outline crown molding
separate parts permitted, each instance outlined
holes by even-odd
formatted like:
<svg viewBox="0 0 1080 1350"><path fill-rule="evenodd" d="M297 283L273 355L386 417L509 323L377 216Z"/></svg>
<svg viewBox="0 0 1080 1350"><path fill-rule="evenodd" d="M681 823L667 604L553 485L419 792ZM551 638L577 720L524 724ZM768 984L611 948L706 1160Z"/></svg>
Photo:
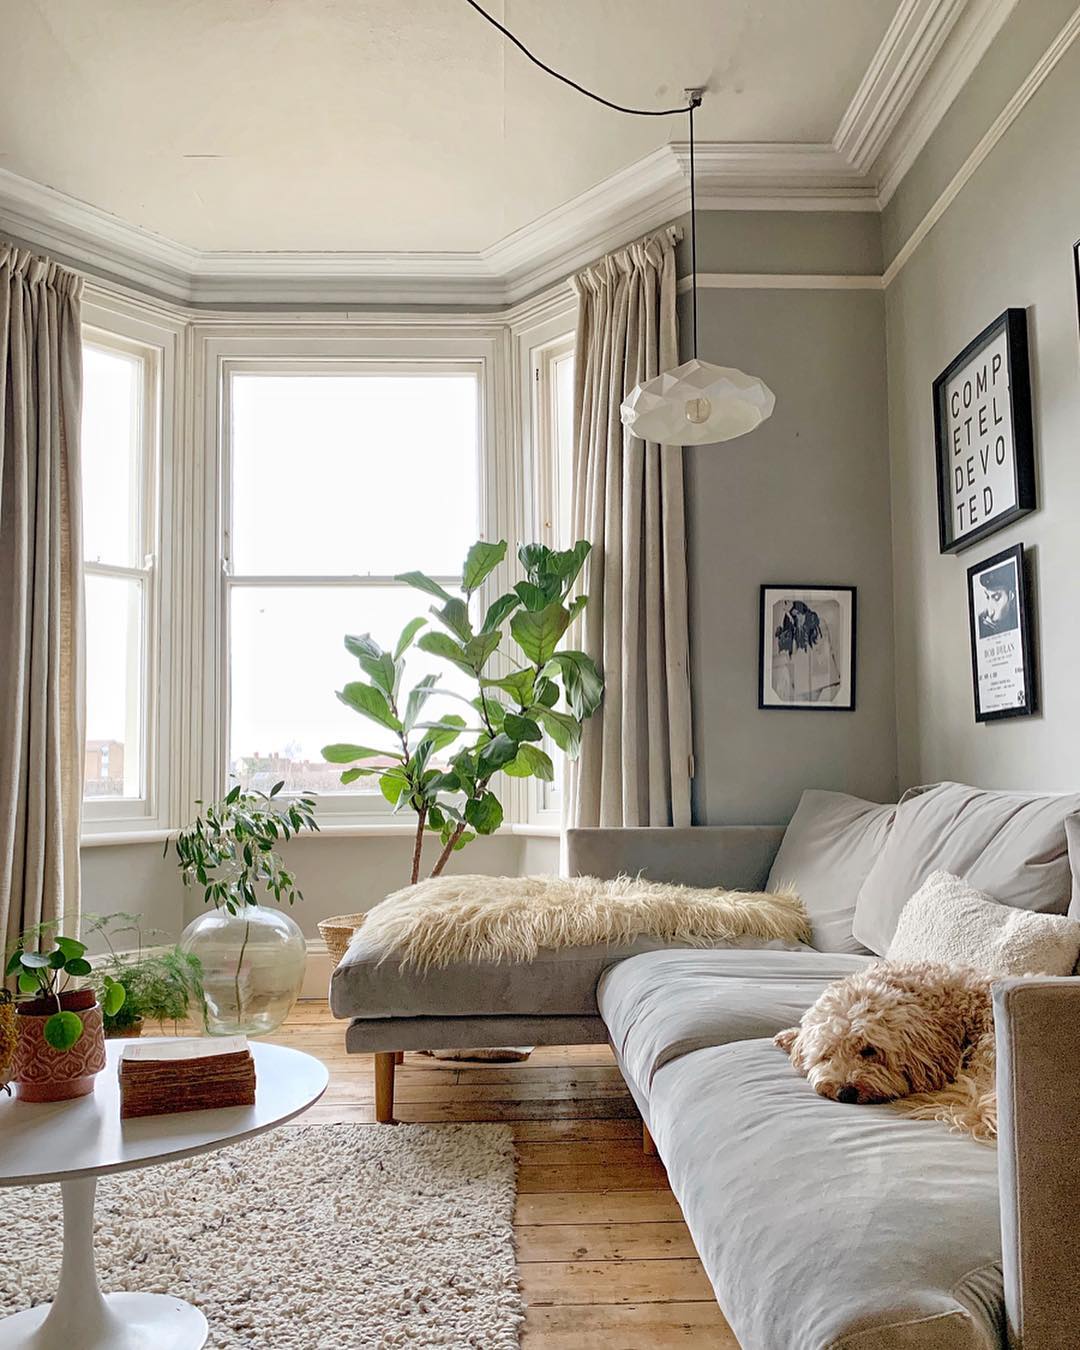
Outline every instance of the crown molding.
<svg viewBox="0 0 1080 1350"><path fill-rule="evenodd" d="M470 252L271 252L203 251L169 239L59 191L0 170L0 230L104 282L199 311L231 306L357 307L465 306L496 311L556 285L603 254L689 210L689 146L677 141L667 144L486 248ZM699 206L706 210L877 211L882 208L1019 0L903 0L830 143L791 144L703 142L696 146Z"/></svg>
<svg viewBox="0 0 1080 1350"><path fill-rule="evenodd" d="M883 209L1014 10L1020 0L967 0L941 45L939 53L909 93L906 103L898 109L891 132L874 160L873 172L878 182L879 201Z"/></svg>

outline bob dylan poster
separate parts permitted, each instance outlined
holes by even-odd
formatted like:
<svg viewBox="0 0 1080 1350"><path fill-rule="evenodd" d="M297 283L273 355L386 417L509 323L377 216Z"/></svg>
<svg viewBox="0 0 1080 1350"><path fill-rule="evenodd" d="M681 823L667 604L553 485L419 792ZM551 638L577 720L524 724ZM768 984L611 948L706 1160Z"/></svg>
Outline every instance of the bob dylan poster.
<svg viewBox="0 0 1080 1350"><path fill-rule="evenodd" d="M1022 546L1018 546L968 570L975 710L977 720L1023 715L1033 711L1029 652L1027 639Z"/></svg>
<svg viewBox="0 0 1080 1350"><path fill-rule="evenodd" d="M763 586L761 596L761 659L759 707L771 709L795 708L849 711L855 707L855 587L816 588Z"/></svg>

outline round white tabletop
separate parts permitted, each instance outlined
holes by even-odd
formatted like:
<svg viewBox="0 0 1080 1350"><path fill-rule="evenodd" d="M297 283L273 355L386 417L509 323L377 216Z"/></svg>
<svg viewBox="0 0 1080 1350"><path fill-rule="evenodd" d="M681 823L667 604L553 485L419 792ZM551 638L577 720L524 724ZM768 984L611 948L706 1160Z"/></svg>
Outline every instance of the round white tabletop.
<svg viewBox="0 0 1080 1350"><path fill-rule="evenodd" d="M171 1296L127 1293L102 1296L97 1284L93 1253L93 1203L98 1175L176 1160L221 1147L272 1128L300 1114L321 1097L329 1081L326 1067L309 1054L272 1044L252 1043L256 1072L256 1103L252 1106L120 1120L118 1065L124 1041L111 1041L107 1047L107 1064L90 1095L69 1102L33 1104L0 1097L0 1186L61 1182L64 1208L64 1247L59 1285L54 1302L0 1320L0 1350L129 1350L197 1350L209 1333L204 1316L192 1306Z"/></svg>

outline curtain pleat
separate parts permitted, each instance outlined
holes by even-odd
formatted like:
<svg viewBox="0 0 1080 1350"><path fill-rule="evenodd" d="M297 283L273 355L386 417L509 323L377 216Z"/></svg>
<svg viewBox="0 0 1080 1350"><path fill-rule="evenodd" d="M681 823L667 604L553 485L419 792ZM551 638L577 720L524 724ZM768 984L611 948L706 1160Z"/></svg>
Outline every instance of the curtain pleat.
<svg viewBox="0 0 1080 1350"><path fill-rule="evenodd" d="M621 427L620 405L635 385L678 364L674 235L669 230L612 253L573 279L579 300L575 373L573 515L576 534L593 542L587 577L590 598L582 623L583 648L600 664L605 680L604 704L584 728L581 757L572 772L568 819L575 826L690 825L691 724L688 654L686 552L682 449L639 440Z"/></svg>
<svg viewBox="0 0 1080 1350"><path fill-rule="evenodd" d="M0 646L0 937L6 951L26 927L62 918L68 931L76 931L79 905L79 848L83 786L84 706L84 624L80 452L82 369L80 319L82 282L76 275L28 252L0 243L0 607L5 631Z"/></svg>

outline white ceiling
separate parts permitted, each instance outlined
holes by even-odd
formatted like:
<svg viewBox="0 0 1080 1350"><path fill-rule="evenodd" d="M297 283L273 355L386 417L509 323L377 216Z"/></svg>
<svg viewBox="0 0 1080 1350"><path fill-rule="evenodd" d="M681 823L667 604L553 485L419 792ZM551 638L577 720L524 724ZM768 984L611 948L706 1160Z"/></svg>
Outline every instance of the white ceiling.
<svg viewBox="0 0 1080 1350"><path fill-rule="evenodd" d="M685 119L629 118L590 103L536 70L461 0L5 0L0 63L0 169L58 191L199 252L256 251L483 251L670 142L686 139ZM940 12L947 6L915 0L491 0L491 10L551 64L614 99L652 108L680 103L684 85L708 85L697 133L706 142L828 146L898 11Z"/></svg>

